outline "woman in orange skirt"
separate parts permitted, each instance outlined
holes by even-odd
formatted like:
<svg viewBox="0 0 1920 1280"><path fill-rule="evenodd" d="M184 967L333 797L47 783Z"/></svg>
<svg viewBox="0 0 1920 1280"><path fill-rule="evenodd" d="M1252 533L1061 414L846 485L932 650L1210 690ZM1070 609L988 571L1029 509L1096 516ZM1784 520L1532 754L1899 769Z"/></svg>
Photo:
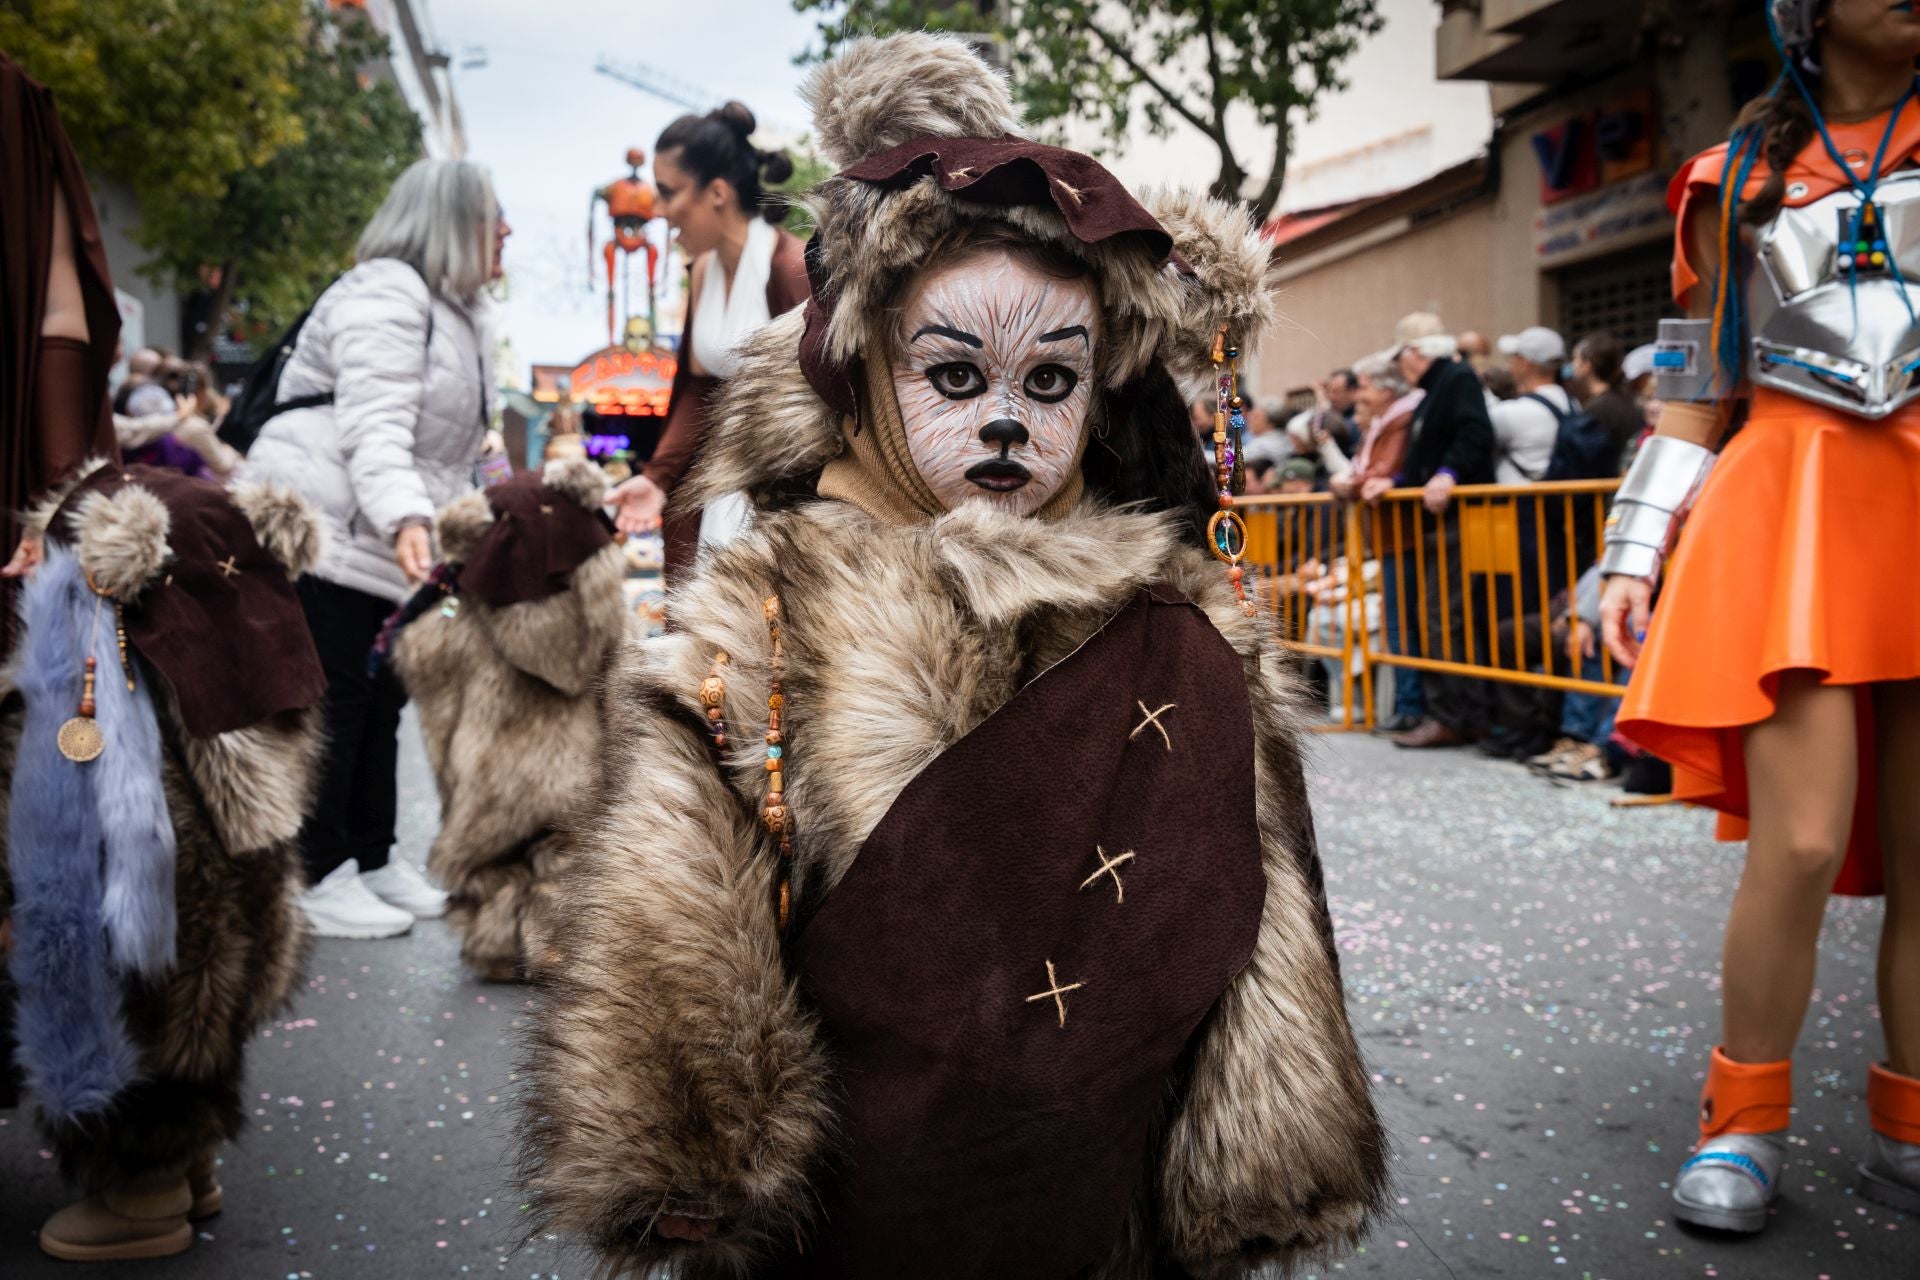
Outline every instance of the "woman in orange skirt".
<svg viewBox="0 0 1920 1280"><path fill-rule="evenodd" d="M1920 122L1915 75L1920 23L1911 3L1888 0L1771 0L1770 16L1788 68L1779 86L1744 112L1730 143L1696 158L1676 177L1670 197L1679 221L1674 293L1692 319L1663 322L1658 361L1666 404L1656 435L1637 457L1609 519L1603 628L1615 655L1636 668L1617 721L1622 734L1675 765L1676 794L1720 810L1722 838L1748 839L1747 861L1730 912L1723 953L1723 1038L1711 1057L1700 1113L1700 1143L1675 1182L1676 1217L1701 1226L1758 1232L1778 1188L1791 1106L1791 1059L1812 991L1818 934L1829 892L1887 895L1878 977L1888 1054L1866 1081L1873 1136L1860 1168L1862 1193L1906 1212L1920 1211L1920 590ZM1656 619L1648 627L1653 585L1685 516ZM1745 427L1714 457L1740 398L1749 401Z"/></svg>

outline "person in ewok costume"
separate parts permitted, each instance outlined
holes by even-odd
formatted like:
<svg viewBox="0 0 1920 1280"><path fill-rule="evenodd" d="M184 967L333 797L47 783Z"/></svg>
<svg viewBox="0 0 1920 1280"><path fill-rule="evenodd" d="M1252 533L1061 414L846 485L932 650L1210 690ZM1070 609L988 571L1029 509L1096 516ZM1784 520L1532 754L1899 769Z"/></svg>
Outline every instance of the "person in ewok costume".
<svg viewBox="0 0 1920 1280"><path fill-rule="evenodd" d="M0 684L0 916L10 915L20 1064L60 1170L90 1193L46 1222L40 1246L55 1257L80 1261L170 1256L191 1246L193 1220L220 1211L217 1153L245 1121L240 1095L245 1042L291 996L306 934L293 902L303 880L295 839L309 805L319 753L322 676L290 580L319 556L319 516L298 496L256 485L228 492L169 470L98 465L42 503L28 520L45 554L21 595L21 642Z"/></svg>
<svg viewBox="0 0 1920 1280"><path fill-rule="evenodd" d="M609 1273L865 1277L1229 1276L1336 1252L1361 1238L1382 1198L1385 1144L1344 1007L1296 738L1297 684L1270 631L1204 544L1218 502L1172 373L1212 379L1211 352L1254 340L1272 316L1267 250L1240 207L1164 192L1147 211L1091 158L1026 141L1003 81L955 40L917 34L859 43L809 80L818 138L843 172L814 189L813 301L749 341L689 497L744 489L759 507L743 538L710 556L670 601L678 633L626 650L605 692L606 757L558 904L568 923L532 1026L524 1161L535 1225L588 1243Z"/></svg>
<svg viewBox="0 0 1920 1280"><path fill-rule="evenodd" d="M1920 589L1913 552L1920 543L1920 385L1914 377L1920 320L1920 100L1916 100L1920 15L1888 0L1773 0L1769 15L1788 68L1778 87L1744 114L1730 143L1692 159L1671 187L1678 224L1674 293L1692 319L1661 322L1662 419L1623 483L1609 523L1602 627L1617 656L1636 667L1617 719L1620 732L1674 764L1676 794L1722 811L1721 835L1749 842L1723 945L1723 1040L1711 1056L1700 1112L1700 1143L1675 1180L1676 1216L1685 1222L1747 1233L1764 1227L1783 1172L1792 1097L1791 1060L1813 986L1817 941L1828 893L1887 895L1878 976L1888 1060L1870 1065L1865 1083L1872 1135L1859 1170L1862 1193L1905 1212L1920 1212L1920 789ZM1691 502L1691 513L1649 630L1651 588ZM1751 402L1745 427L1713 458L1739 398Z"/></svg>
<svg viewBox="0 0 1920 1280"><path fill-rule="evenodd" d="M552 924L546 909L555 876L565 857L561 823L577 800L600 736L592 688L628 627L622 592L624 557L600 508L609 483L599 467L583 459L564 459L455 501L439 513L436 532L446 563L399 616L403 626L392 646L397 670L419 707L423 734L441 798L441 827L429 856L429 869L450 894L449 918L462 940L462 959L482 978L507 982L537 968Z"/></svg>

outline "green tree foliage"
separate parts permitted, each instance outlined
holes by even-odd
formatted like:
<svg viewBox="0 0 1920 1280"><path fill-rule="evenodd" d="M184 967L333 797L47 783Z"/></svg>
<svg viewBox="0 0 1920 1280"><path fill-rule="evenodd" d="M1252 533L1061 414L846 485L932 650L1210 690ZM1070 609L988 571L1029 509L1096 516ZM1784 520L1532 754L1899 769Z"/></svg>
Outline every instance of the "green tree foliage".
<svg viewBox="0 0 1920 1280"><path fill-rule="evenodd" d="M163 213L182 215L179 223L163 222L148 212L146 232L165 263L184 279L196 271L215 297L209 313L216 323L248 342L270 337L286 327L350 261L356 240L400 172L421 155L421 126L392 83L362 84L360 69L384 52L386 41L361 19L351 18L339 28L313 22L306 27L292 72L302 141L282 149L267 162L236 173L219 199L167 206Z"/></svg>
<svg viewBox="0 0 1920 1280"><path fill-rule="evenodd" d="M71 139L85 164L128 183L142 201L219 196L232 173L262 162L301 138L292 72L309 5L296 0L0 0L0 47L52 91Z"/></svg>
<svg viewBox="0 0 1920 1280"><path fill-rule="evenodd" d="M1006 50L1017 94L1031 121L1078 120L1094 124L1114 147L1124 140L1137 117L1155 135L1166 136L1178 121L1200 133L1218 151L1220 163L1213 194L1248 201L1261 218L1272 212L1284 180L1297 118L1309 117L1322 94L1345 87L1340 70L1362 40L1382 27L1377 0L1000 0L793 0L800 12L818 12L822 46L807 56L824 58L858 35L924 27L999 36ZM1241 157L1229 135L1229 121L1248 113L1271 141L1266 163Z"/></svg>
<svg viewBox="0 0 1920 1280"><path fill-rule="evenodd" d="M770 189L792 201L783 224L786 230L803 239L810 238L814 228L812 218L801 202L807 191L817 183L833 174L834 168L814 150L811 137L803 137L798 143L785 149L795 168L792 177Z"/></svg>
<svg viewBox="0 0 1920 1280"><path fill-rule="evenodd" d="M215 291L216 318L241 311L254 332L268 331L292 318L347 259L355 236L397 172L419 154L419 126L390 84L362 85L358 71L381 47L356 16L336 28L307 0L0 0L0 47L53 92L74 147L89 170L130 186L142 211L135 239L153 255L147 270L155 279L205 283Z"/></svg>

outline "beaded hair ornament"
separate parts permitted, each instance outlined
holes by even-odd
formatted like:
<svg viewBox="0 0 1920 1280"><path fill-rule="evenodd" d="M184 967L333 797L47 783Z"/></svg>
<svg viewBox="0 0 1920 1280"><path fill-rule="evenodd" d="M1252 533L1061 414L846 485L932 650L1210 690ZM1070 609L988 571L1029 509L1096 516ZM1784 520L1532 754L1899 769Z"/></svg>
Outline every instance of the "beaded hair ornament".
<svg viewBox="0 0 1920 1280"><path fill-rule="evenodd" d="M1207 542L1213 555L1228 566L1228 573L1240 605L1252 617L1256 607L1245 591L1243 560L1248 546L1248 532L1244 520L1234 508L1234 495L1244 487L1243 441L1246 426L1244 400L1239 391L1239 348L1229 345L1225 325L1217 331L1210 356L1216 372L1217 401L1213 436L1218 494L1218 509L1208 523Z"/></svg>

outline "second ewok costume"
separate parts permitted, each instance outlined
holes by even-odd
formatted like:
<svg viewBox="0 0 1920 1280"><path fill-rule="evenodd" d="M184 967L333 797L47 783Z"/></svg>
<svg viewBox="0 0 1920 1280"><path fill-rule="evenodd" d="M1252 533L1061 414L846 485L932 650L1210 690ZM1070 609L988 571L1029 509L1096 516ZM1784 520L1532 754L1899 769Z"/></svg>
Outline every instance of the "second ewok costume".
<svg viewBox="0 0 1920 1280"><path fill-rule="evenodd" d="M322 535L316 514L297 495L254 485L233 492L165 470L101 465L44 503L30 523L45 533L47 557L21 595L21 644L0 681L0 915L11 915L20 1061L43 1128L63 1173L94 1194L51 1218L40 1238L47 1252L74 1260L159 1256L190 1246L189 1218L218 1210L215 1153L242 1128L243 1049L254 1031L292 995L305 934L293 900L303 881L295 839L311 801L323 682L290 581L317 559Z"/></svg>
<svg viewBox="0 0 1920 1280"><path fill-rule="evenodd" d="M1267 248L1238 207L1165 192L1151 214L1091 158L1025 141L1003 82L955 40L915 35L861 42L810 81L818 136L844 172L815 188L814 302L755 336L721 402L692 498L744 489L760 507L748 530L672 596L676 633L625 652L605 694L604 763L558 904L568 924L532 1027L525 1164L538 1229L579 1237L612 1273L730 1276L1100 1277L1225 1276L1338 1251L1363 1235L1384 1190L1384 1142L1344 1006L1301 765L1292 667L1203 545L1213 501L1173 371L1202 376L1222 328L1249 343L1271 317Z"/></svg>
<svg viewBox="0 0 1920 1280"><path fill-rule="evenodd" d="M562 821L581 797L600 738L593 688L627 631L623 555L600 508L608 483L599 467L582 459L566 459L455 501L439 513L436 530L446 564L401 615L409 619L392 646L396 669L417 705L441 804L441 826L429 856L429 870L450 894L449 918L462 940L462 959L482 978L508 981L538 968L549 924L544 909L564 853Z"/></svg>

